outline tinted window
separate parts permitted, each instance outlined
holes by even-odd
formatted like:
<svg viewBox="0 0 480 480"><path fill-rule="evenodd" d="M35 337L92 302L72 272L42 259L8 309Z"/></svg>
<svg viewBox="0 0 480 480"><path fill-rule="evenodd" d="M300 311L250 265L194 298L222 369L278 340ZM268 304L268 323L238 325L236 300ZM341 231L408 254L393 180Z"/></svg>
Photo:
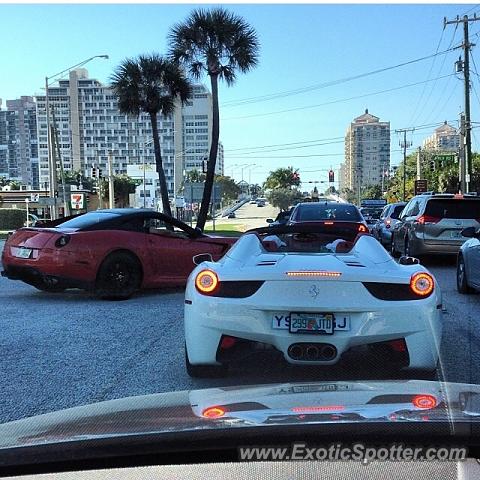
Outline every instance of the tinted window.
<svg viewBox="0 0 480 480"><path fill-rule="evenodd" d="M393 219L398 219L399 217L399 216L405 207L404 205L398 205L396 206L395 206L390 216Z"/></svg>
<svg viewBox="0 0 480 480"><path fill-rule="evenodd" d="M428 201L426 208L425 214L431 216L439 218L471 219L476 219L480 218L480 199L464 200L466 199L432 199Z"/></svg>
<svg viewBox="0 0 480 480"><path fill-rule="evenodd" d="M356 222L361 221L361 217L357 208L353 205L331 204L311 204L299 206L295 217L295 221L315 221L330 220L351 221Z"/></svg>
<svg viewBox="0 0 480 480"><path fill-rule="evenodd" d="M104 221L110 220L114 218L118 218L120 215L113 213L103 213L93 212L78 216L77 218L73 218L65 222L60 224L59 227L63 228L67 228L78 229L89 227Z"/></svg>

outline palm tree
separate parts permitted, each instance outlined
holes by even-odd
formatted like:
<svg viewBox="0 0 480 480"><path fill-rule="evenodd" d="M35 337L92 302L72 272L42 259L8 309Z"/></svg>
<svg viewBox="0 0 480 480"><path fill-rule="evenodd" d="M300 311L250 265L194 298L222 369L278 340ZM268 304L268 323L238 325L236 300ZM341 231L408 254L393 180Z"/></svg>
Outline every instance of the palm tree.
<svg viewBox="0 0 480 480"><path fill-rule="evenodd" d="M197 223L197 227L203 230L208 212L214 179L219 137L219 115L218 78L225 80L228 86L232 85L236 78L236 70L245 73L257 65L258 59L259 44L255 30L242 18L222 8L217 7L210 10L198 9L193 11L184 23L179 23L172 28L169 34L169 39L171 46L170 55L174 61L178 61L187 67L193 78L198 79L205 73L210 77L213 107L212 138L207 167L206 178L201 206Z"/></svg>
<svg viewBox="0 0 480 480"><path fill-rule="evenodd" d="M164 213L171 216L171 212L165 173L163 168L157 119L159 114L167 116L173 113L175 109L175 103L178 97L183 104L191 95L192 90L191 84L178 64L157 54L141 55L137 58L124 60L116 69L111 78L111 85L114 92L118 97L119 110L123 113L137 116L144 112L149 114L152 128L156 167L159 178L160 189Z"/></svg>

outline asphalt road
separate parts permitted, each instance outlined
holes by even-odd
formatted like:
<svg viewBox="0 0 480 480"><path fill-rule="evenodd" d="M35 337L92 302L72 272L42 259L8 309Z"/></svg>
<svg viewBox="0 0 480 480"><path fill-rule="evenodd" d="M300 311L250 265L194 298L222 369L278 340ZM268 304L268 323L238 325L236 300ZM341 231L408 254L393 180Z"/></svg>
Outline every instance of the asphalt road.
<svg viewBox="0 0 480 480"><path fill-rule="evenodd" d="M83 292L73 290L63 294L47 294L22 283L0 278L0 423L64 408L128 396L222 385L232 385L326 379L355 379L386 378L377 366L359 362L328 368L301 368L288 366L278 357L265 355L245 362L225 379L190 379L184 367L183 290L143 293L123 302L111 302L98 300ZM478 339L480 295L462 296L455 291L455 266L437 260L428 262L444 293L445 317L441 358L445 380L480 383L480 343Z"/></svg>

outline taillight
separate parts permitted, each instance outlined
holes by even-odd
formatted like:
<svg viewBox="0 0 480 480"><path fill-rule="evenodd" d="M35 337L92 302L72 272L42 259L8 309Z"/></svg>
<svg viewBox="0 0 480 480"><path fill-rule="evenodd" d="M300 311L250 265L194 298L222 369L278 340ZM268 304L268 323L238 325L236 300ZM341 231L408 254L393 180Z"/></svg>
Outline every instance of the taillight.
<svg viewBox="0 0 480 480"><path fill-rule="evenodd" d="M205 418L214 419L222 417L225 415L226 411L224 408L217 406L215 407L210 407L206 409L202 412L202 416Z"/></svg>
<svg viewBox="0 0 480 480"><path fill-rule="evenodd" d="M434 287L434 281L432 276L424 272L413 274L410 281L410 288L414 293L420 297L426 297L430 295L433 291Z"/></svg>
<svg viewBox="0 0 480 480"><path fill-rule="evenodd" d="M195 281L195 285L198 291L203 294L208 294L213 292L217 287L219 283L218 277L214 271L210 270L201 270L197 275Z"/></svg>
<svg viewBox="0 0 480 480"><path fill-rule="evenodd" d="M412 404L416 407L420 409L430 409L435 407L437 403L437 402L436 398L432 395L424 394L426 395L416 395L412 400Z"/></svg>
<svg viewBox="0 0 480 480"><path fill-rule="evenodd" d="M427 215L422 215L415 221L418 223L423 225L429 223L437 223L442 219L440 218Z"/></svg>
<svg viewBox="0 0 480 480"><path fill-rule="evenodd" d="M389 218L388 217L385 221L386 228L391 228L391 219Z"/></svg>
<svg viewBox="0 0 480 480"><path fill-rule="evenodd" d="M61 235L55 242L55 246L58 248L64 247L65 246L69 243L70 239L70 236L66 235Z"/></svg>
<svg viewBox="0 0 480 480"><path fill-rule="evenodd" d="M365 225L361 224L360 224L358 228L358 232L362 232L364 233L368 232L368 228Z"/></svg>

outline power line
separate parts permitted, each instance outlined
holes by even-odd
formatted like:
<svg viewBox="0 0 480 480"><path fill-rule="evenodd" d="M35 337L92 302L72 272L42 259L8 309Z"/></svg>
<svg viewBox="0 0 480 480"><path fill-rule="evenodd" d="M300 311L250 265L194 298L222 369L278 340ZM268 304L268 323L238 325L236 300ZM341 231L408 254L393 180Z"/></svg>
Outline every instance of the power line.
<svg viewBox="0 0 480 480"><path fill-rule="evenodd" d="M222 108L238 106L266 101L304 93L328 87L333 86L374 75L387 71L409 65L435 57L440 55L444 55L454 49L450 48L449 49L419 58L394 65L382 68L372 71L323 83L300 88L298 89L279 92L272 94L246 98L242 99L229 101L222 104Z"/></svg>
<svg viewBox="0 0 480 480"><path fill-rule="evenodd" d="M315 108L358 99L390 92L399 90L446 78L447 78L455 74L449 74L433 79L417 82L396 87L384 90L369 93L342 99L326 102L319 104L304 106L270 112L233 117L222 118L222 121L234 120L268 116L273 115Z"/></svg>

